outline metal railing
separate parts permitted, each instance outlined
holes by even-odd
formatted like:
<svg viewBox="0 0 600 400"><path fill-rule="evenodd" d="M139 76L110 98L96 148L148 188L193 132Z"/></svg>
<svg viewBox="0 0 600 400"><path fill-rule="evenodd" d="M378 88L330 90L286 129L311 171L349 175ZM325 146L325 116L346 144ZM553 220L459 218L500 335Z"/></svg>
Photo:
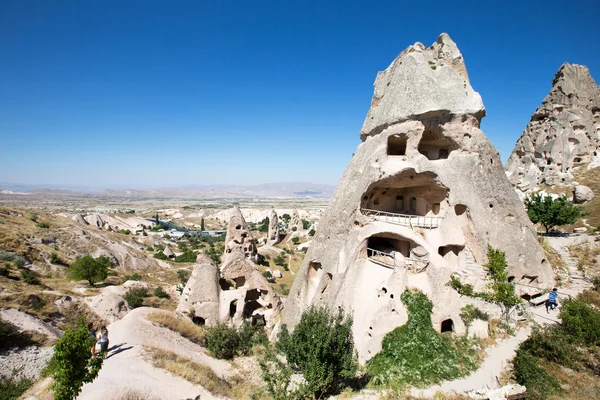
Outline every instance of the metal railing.
<svg viewBox="0 0 600 400"><path fill-rule="evenodd" d="M436 216L422 216L403 214L360 208L361 212L363 215L371 217L378 221L401 225L411 227L438 228L444 217Z"/></svg>
<svg viewBox="0 0 600 400"><path fill-rule="evenodd" d="M393 269L400 266L397 262L394 252L390 253L370 248L367 248L367 258L372 261L387 268ZM406 257L404 257L405 262L403 267L410 271L417 273L421 272L428 266L429 262L423 260Z"/></svg>

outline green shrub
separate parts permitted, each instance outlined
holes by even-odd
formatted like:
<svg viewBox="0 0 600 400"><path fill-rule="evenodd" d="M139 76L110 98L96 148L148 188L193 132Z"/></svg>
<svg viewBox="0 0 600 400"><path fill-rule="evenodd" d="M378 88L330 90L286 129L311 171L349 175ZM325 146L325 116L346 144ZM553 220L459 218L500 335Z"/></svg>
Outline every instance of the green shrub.
<svg viewBox="0 0 600 400"><path fill-rule="evenodd" d="M311 229L308 233L308 235L312 237L313 236L314 236L316 232L315 229Z"/></svg>
<svg viewBox="0 0 600 400"><path fill-rule="evenodd" d="M547 372L539 363L540 359L526 350L520 349L516 352L516 356L513 360L513 372L518 383L527 387L527 398L533 400L541 400L546 399L552 394L556 392L560 389L560 383L558 379Z"/></svg>
<svg viewBox="0 0 600 400"><path fill-rule="evenodd" d="M220 359L231 359L239 355L248 355L252 347L256 345L268 345L268 339L262 327L258 326L253 326L245 322L237 329L229 326L225 324L221 324L208 328L206 340L206 346L213 356Z"/></svg>
<svg viewBox="0 0 600 400"><path fill-rule="evenodd" d="M32 386L33 382L28 379L24 379L16 380L16 378L11 378L9 379L0 379L0 400L16 400L28 389Z"/></svg>
<svg viewBox="0 0 600 400"><path fill-rule="evenodd" d="M162 252L164 251L158 251L154 254L154 258L162 260L168 260L169 258Z"/></svg>
<svg viewBox="0 0 600 400"><path fill-rule="evenodd" d="M70 267L69 272L72 279L77 280L87 280L92 287L97 282L106 279L108 272L108 268L114 266L113 261L105 255L101 255L97 259L89 255L77 259Z"/></svg>
<svg viewBox="0 0 600 400"><path fill-rule="evenodd" d="M265 271L262 273L263 277L264 277L270 282L274 280L272 273L269 271Z"/></svg>
<svg viewBox="0 0 600 400"><path fill-rule="evenodd" d="M225 324L220 324L209 328L207 334L207 348L214 357L221 359L231 359L236 355L239 344L239 336L235 328L230 327Z"/></svg>
<svg viewBox="0 0 600 400"><path fill-rule="evenodd" d="M54 400L72 400L76 398L80 392L83 384L91 382L95 379L99 372L103 361L103 357L93 357L90 350L95 343L95 339L91 335L86 326L85 319L81 318L76 329L67 329L64 334L57 342L54 348L54 354L46 370L54 377L54 382L51 388L54 392Z"/></svg>
<svg viewBox="0 0 600 400"><path fill-rule="evenodd" d="M139 273L135 272L133 274L124 276L123 281L124 279L124 282L131 280L134 281L140 281L142 280L142 276Z"/></svg>
<svg viewBox="0 0 600 400"><path fill-rule="evenodd" d="M51 264L60 265L62 264L62 262L56 252L52 252L49 257L49 260Z"/></svg>
<svg viewBox="0 0 600 400"><path fill-rule="evenodd" d="M431 322L432 304L425 294L420 292L414 293L406 289L401 296L402 303L406 305L408 313L408 323L393 330L384 337L381 352L376 355L367 363L368 373L371 385L378 387L396 384L409 384L417 386L425 386L447 380L455 379L466 375L477 367L477 354L474 342L465 337L453 339L452 336L440 334L433 329Z"/></svg>
<svg viewBox="0 0 600 400"><path fill-rule="evenodd" d="M38 277L38 276L35 272L28 269L22 269L20 272L21 277L24 282L28 284L35 285L39 284L40 283Z"/></svg>
<svg viewBox="0 0 600 400"><path fill-rule="evenodd" d="M489 319L489 315L478 308L470 304L467 304L461 308L460 316L466 326L466 330L467 334L470 327L472 323L475 319L486 321Z"/></svg>
<svg viewBox="0 0 600 400"><path fill-rule="evenodd" d="M127 229L122 229L118 231L120 232L119 233L127 235L131 234L131 231Z"/></svg>
<svg viewBox="0 0 600 400"><path fill-rule="evenodd" d="M600 291L600 275L597 275L593 277L591 283L592 281L592 283L594 290L599 291Z"/></svg>
<svg viewBox="0 0 600 400"><path fill-rule="evenodd" d="M274 260L275 264L279 266L287 266L286 261L283 255L285 253L283 253L274 258Z"/></svg>
<svg viewBox="0 0 600 400"><path fill-rule="evenodd" d="M295 227L292 227L292 231L295 231L293 232L297 231L297 227L293 226Z"/></svg>
<svg viewBox="0 0 600 400"><path fill-rule="evenodd" d="M154 296L158 298L169 298L169 296L164 290L162 287L156 287L154 291Z"/></svg>
<svg viewBox="0 0 600 400"><path fill-rule="evenodd" d="M577 341L590 345L600 345L600 310L597 309L579 299L573 299L563 302L559 316L562 321L561 326L567 334Z"/></svg>
<svg viewBox="0 0 600 400"><path fill-rule="evenodd" d="M5 251L0 251L0 261L13 261L15 257L15 254L11 252Z"/></svg>
<svg viewBox="0 0 600 400"><path fill-rule="evenodd" d="M542 328L536 327L532 332L529 338L520 345L519 349L539 358L544 358L549 361L557 363L569 368L577 369L577 363L581 357L581 352L572 344L572 339L564 330L562 326L557 325Z"/></svg>
<svg viewBox="0 0 600 400"><path fill-rule="evenodd" d="M13 260L13 263L16 267L21 268L26 264L26 259L22 256L15 256Z"/></svg>
<svg viewBox="0 0 600 400"><path fill-rule="evenodd" d="M189 276L190 276L189 272L185 270L178 270L177 273L177 275L180 281L183 285L187 284L188 279L189 281Z"/></svg>
<svg viewBox="0 0 600 400"><path fill-rule="evenodd" d="M47 229L51 226L47 223L37 223L36 225L38 228Z"/></svg>
<svg viewBox="0 0 600 400"><path fill-rule="evenodd" d="M352 320L350 316L345 316L341 309L334 315L326 308L311 307L302 314L301 319L291 335L287 334L287 328L283 328L279 338L280 342L279 347L285 354L289 363L297 365L307 382L307 388L317 399L323 395L334 391L341 379L348 379L353 378L357 370L357 362L352 333Z"/></svg>
<svg viewBox="0 0 600 400"><path fill-rule="evenodd" d="M294 245L296 245L300 243L300 238L298 237L293 237L291 240Z"/></svg>
<svg viewBox="0 0 600 400"><path fill-rule="evenodd" d="M32 214L29 216L29 220L32 220L30 221L36 222L38 217L36 214Z"/></svg>
<svg viewBox="0 0 600 400"><path fill-rule="evenodd" d="M192 263L196 261L196 257L197 257L195 253L191 251L188 251L176 257L174 261L177 262L185 262Z"/></svg>
<svg viewBox="0 0 600 400"><path fill-rule="evenodd" d="M301 220L304 231L305 230L309 228L311 224L310 222L304 219Z"/></svg>
<svg viewBox="0 0 600 400"><path fill-rule="evenodd" d="M139 288L133 287L128 290L123 296L129 307L133 309L143 306L143 298L148 296L147 289L143 288Z"/></svg>
<svg viewBox="0 0 600 400"><path fill-rule="evenodd" d="M145 251L152 252L155 250L151 247L149 246L145 249L147 250Z"/></svg>

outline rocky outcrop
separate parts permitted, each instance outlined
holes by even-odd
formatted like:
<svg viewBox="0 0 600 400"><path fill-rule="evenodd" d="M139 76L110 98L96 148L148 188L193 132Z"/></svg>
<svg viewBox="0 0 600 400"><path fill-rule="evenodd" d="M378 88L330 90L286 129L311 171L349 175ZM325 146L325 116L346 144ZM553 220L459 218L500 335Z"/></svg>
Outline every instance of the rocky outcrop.
<svg viewBox="0 0 600 400"><path fill-rule="evenodd" d="M479 290L485 290L487 251L488 245L506 252L509 273L517 283L525 279L531 286L550 287L553 283L553 274L522 204L507 179L498 153L479 127L485 111L481 98L470 86L462 55L448 35L442 34L436 43L427 48L418 42L402 52L386 70L378 74L372 104L361 132L362 139L325 212L295 280L281 321L294 328L304 310L311 305L325 306L335 311L340 307L352 315L355 344L362 362L379 352L384 335L407 321L407 313L399 295L407 288L423 291L434 303L432 322L436 330L463 333L466 329L460 317L460 308L473 300L463 297L446 285L453 273ZM481 302L477 306L490 312L498 312L496 306Z"/></svg>
<svg viewBox="0 0 600 400"><path fill-rule="evenodd" d="M600 138L598 133L600 129L600 89L591 76L587 67L579 65L565 63L559 69L552 82L552 89L532 116L530 121L517 143L506 165L506 173L510 181L517 190L524 192L534 191L539 184L544 183L548 186L566 184L573 179L573 169L582 165L599 161Z"/></svg>
<svg viewBox="0 0 600 400"><path fill-rule="evenodd" d="M297 209L294 209L289 224L289 229L290 231L294 231L300 233L304 231L303 226L302 220L299 213Z"/></svg>
<svg viewBox="0 0 600 400"><path fill-rule="evenodd" d="M589 201L593 200L595 196L591 188L588 187L583 185L576 185L573 192L573 202L577 204L582 204Z"/></svg>
<svg viewBox="0 0 600 400"><path fill-rule="evenodd" d="M257 266L240 252L236 252L230 254L227 261L220 270L209 258L202 254L198 256L194 270L184 289L178 305L177 311L188 316L196 323L202 325L213 325L219 323L232 323L238 325L246 320L254 324L263 324L270 327L281 311L282 303L278 296L260 272Z"/></svg>
<svg viewBox="0 0 600 400"><path fill-rule="evenodd" d="M266 244L272 246L280 242L279 235L279 223L278 216L274 208L271 212L269 219L269 224L267 240Z"/></svg>
<svg viewBox="0 0 600 400"><path fill-rule="evenodd" d="M230 255L236 252L240 252L255 263L257 260L257 250L255 241L249 230L248 226L239 208L236 206L231 216L227 229L225 243L224 263L226 263Z"/></svg>

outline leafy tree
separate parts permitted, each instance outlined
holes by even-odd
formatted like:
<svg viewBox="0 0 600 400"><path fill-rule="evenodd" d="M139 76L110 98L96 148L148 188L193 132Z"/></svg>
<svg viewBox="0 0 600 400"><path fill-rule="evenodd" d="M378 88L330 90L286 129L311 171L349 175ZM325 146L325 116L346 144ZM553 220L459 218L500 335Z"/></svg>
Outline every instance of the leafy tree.
<svg viewBox="0 0 600 400"><path fill-rule="evenodd" d="M295 245L299 244L300 240L300 238L298 237L293 237L291 240L294 245Z"/></svg>
<svg viewBox="0 0 600 400"><path fill-rule="evenodd" d="M472 323L475 319L479 319L485 321L487 321L489 317L488 314L482 311L476 307L471 304L467 304L460 309L461 311L460 316L464 323L466 327L466 333L468 334L469 329Z"/></svg>
<svg viewBox="0 0 600 400"><path fill-rule="evenodd" d="M131 309L136 308L143 306L143 298L148 296L148 292L146 288L141 288L131 287L123 296L123 297Z"/></svg>
<svg viewBox="0 0 600 400"><path fill-rule="evenodd" d="M186 285L190 275L188 271L184 270L178 270L177 273L177 275L180 281L183 285Z"/></svg>
<svg viewBox="0 0 600 400"><path fill-rule="evenodd" d="M314 236L316 232L315 229L311 229L308 234L308 235L312 237L313 236Z"/></svg>
<svg viewBox="0 0 600 400"><path fill-rule="evenodd" d="M84 383L92 382L97 376L102 366L103 357L93 357L90 350L95 344L95 340L86 327L85 319L81 318L75 329L67 329L63 337L58 340L54 348L54 354L49 364L48 369L54 379L54 384L50 387L54 392L54 400L71 400L76 398L80 392Z"/></svg>
<svg viewBox="0 0 600 400"><path fill-rule="evenodd" d="M352 331L352 318L339 310L334 315L326 308L311 307L301 315L301 320L290 336L285 328L280 336L280 347L285 354L289 363L297 365L307 382L309 390L318 398L334 390L340 379L348 379L354 377L357 370L357 364Z"/></svg>
<svg viewBox="0 0 600 400"><path fill-rule="evenodd" d="M174 261L177 262L195 262L197 256L196 255L193 251L186 251L186 252L176 257Z"/></svg>
<svg viewBox="0 0 600 400"><path fill-rule="evenodd" d="M268 232L269 228L270 221L269 217L265 217L260 223L258 230L260 232Z"/></svg>
<svg viewBox="0 0 600 400"><path fill-rule="evenodd" d="M311 224L310 222L304 219L301 220L303 227L304 231L305 230L309 228Z"/></svg>
<svg viewBox="0 0 600 400"><path fill-rule="evenodd" d="M69 270L72 279L79 280L87 280L89 284L93 286L97 282L106 279L108 272L108 268L114 266L114 264L110 258L105 255L95 258L89 255L77 259L71 266Z"/></svg>
<svg viewBox="0 0 600 400"><path fill-rule="evenodd" d="M531 221L535 224L540 223L545 227L547 234L555 226L565 225L574 223L580 218L586 215L582 206L575 205L570 201L564 195L555 199L550 196L544 196L538 193L526 198L524 203L527 209L527 213Z"/></svg>
<svg viewBox="0 0 600 400"><path fill-rule="evenodd" d="M451 280L446 284L454 289L460 294L470 297L480 298L486 301L494 303L500 307L505 318L508 319L511 309L522 301L515 293L514 284L508 281L508 273L505 252L495 249L488 245L488 263L484 265L491 279L487 286L489 290L485 292L475 292L473 286L469 284L463 284L456 275L452 274Z"/></svg>
<svg viewBox="0 0 600 400"><path fill-rule="evenodd" d="M158 251L154 254L154 258L162 260L167 260L169 259L168 256L165 255L163 251Z"/></svg>
<svg viewBox="0 0 600 400"><path fill-rule="evenodd" d="M200 227L201 231L204 231L205 229L205 221L203 217L201 219Z"/></svg>
<svg viewBox="0 0 600 400"><path fill-rule="evenodd" d="M169 298L169 296L167 292L161 287L157 287L154 291L154 296L158 298Z"/></svg>
<svg viewBox="0 0 600 400"><path fill-rule="evenodd" d="M159 215L157 212L155 215L155 224L158 225L159 225Z"/></svg>
<svg viewBox="0 0 600 400"><path fill-rule="evenodd" d="M287 223L291 220L291 216L288 214L286 213L282 215L281 218Z"/></svg>

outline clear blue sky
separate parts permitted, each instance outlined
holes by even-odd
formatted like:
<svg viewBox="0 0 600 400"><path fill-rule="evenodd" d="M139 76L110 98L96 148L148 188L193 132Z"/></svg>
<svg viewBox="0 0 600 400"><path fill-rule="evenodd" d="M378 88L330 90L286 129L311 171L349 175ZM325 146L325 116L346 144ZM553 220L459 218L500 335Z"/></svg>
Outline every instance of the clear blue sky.
<svg viewBox="0 0 600 400"><path fill-rule="evenodd" d="M191 184L248 184L291 181L336 184L359 142L359 131L370 104L376 72L385 69L400 51L417 40L429 46L441 32L448 32L463 52L473 88L481 94L488 113L481 126L506 160L532 113L549 91L553 75L564 61L588 65L594 77L600 80L600 1L474 1L453 3L449 1L169 1L54 1L0 0L0 182L67 184L111 187L172 186Z"/></svg>

